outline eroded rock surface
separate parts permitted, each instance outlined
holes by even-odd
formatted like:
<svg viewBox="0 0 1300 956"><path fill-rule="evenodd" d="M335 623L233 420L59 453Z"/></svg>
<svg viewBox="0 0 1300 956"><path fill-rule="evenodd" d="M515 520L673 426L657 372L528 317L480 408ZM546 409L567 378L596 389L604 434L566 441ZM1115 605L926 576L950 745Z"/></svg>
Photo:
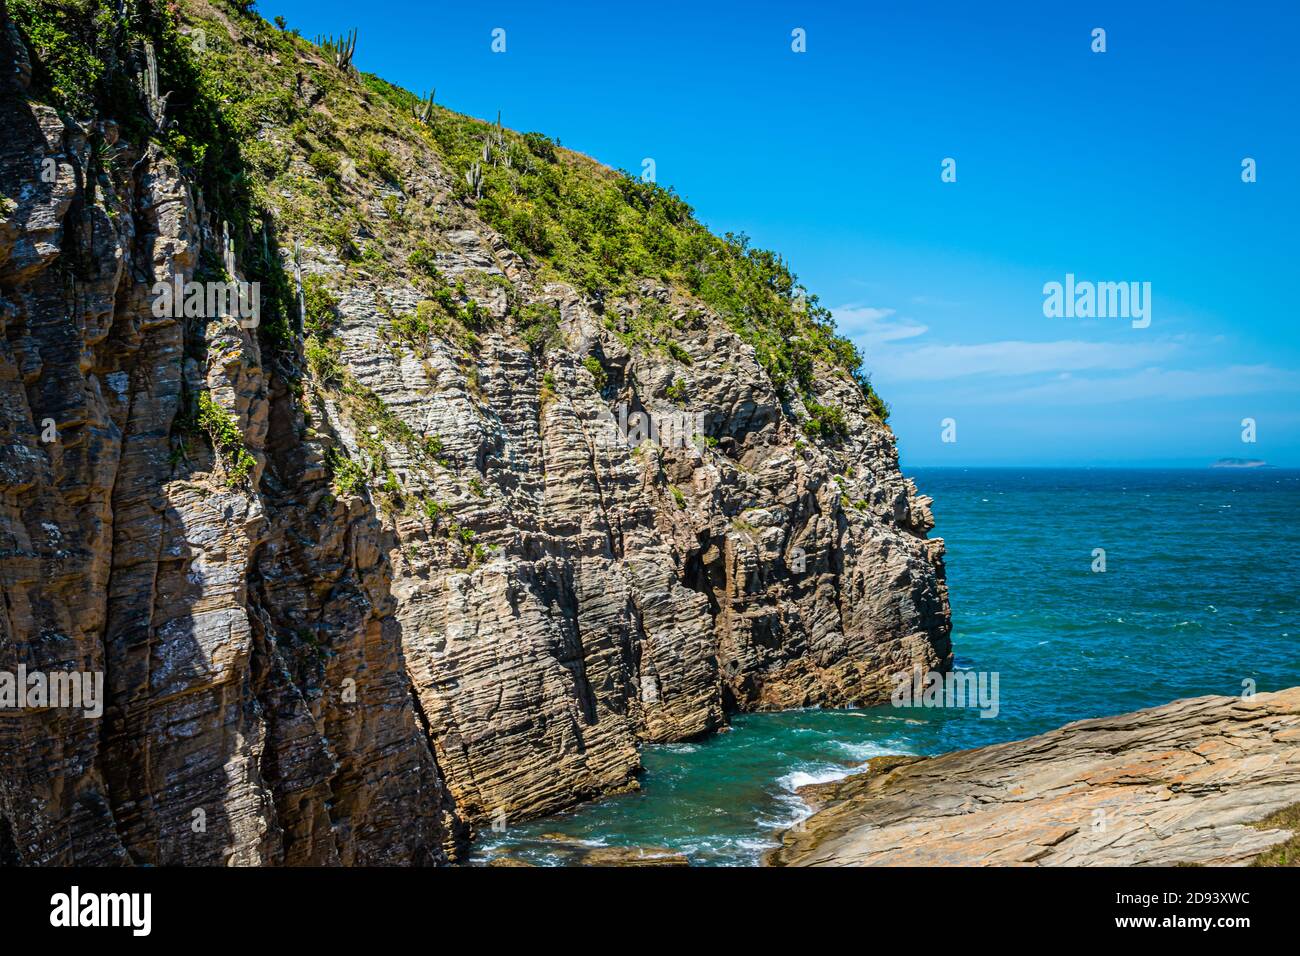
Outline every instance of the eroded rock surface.
<svg viewBox="0 0 1300 956"><path fill-rule="evenodd" d="M1270 847L1295 838L1291 830L1250 826L1300 801L1300 687L1249 698L1201 697L1116 717L1082 721L1030 739L929 758L877 758L867 772L807 792L817 811L796 830L785 833L782 847L769 855L770 864L806 866L972 866L995 865L1090 866L1199 864L1244 864Z"/></svg>
<svg viewBox="0 0 1300 956"><path fill-rule="evenodd" d="M266 85L297 123L266 107L256 144L292 174L293 189L268 186L266 218L243 237L243 254L289 263L332 300L327 346L311 352L298 314L291 345L271 355L260 333L227 316L156 316L153 283L195 279L205 260L226 261L225 228L186 173L155 144L131 143L112 115L77 121L36 100L19 65L3 81L0 250L0 587L0 669L103 672L108 695L103 719L47 709L0 722L0 853L23 863L275 864L434 863L453 859L469 825L534 816L636 786L639 742L683 740L719 729L734 710L879 703L897 672L950 665L948 602L929 503L900 472L893 438L844 369L816 369L816 400L843 412L845 438L810 438L803 401L776 387L748 344L702 303L655 280L622 297L594 296L564 283L485 224L427 133L348 73L222 4L188 0L165 15L203 20L212 56L238 50L241 82ZM430 304L432 268L463 310L474 305L476 333L453 323L406 336L398 320ZM297 202L325 194L351 214L350 256L315 239ZM641 413L703 421L698 440L629 442L614 422ZM304 140L345 148L362 122L387 156L380 172L346 155L331 173ZM518 317L532 306L554 309L557 336L544 351L524 339ZM195 424L199 400L234 429L243 464ZM619 331L651 307L675 333L670 348ZM16 30L5 30L6 62L27 62Z"/></svg>
<svg viewBox="0 0 1300 956"><path fill-rule="evenodd" d="M107 156L92 151L90 129L28 99L22 85L6 80L0 93L0 182L13 202L0 231L0 671L103 674L106 702L97 720L72 709L28 709L0 717L0 853L20 864L227 864L436 863L453 843L445 791L412 702L378 519L363 503L333 500L317 448L294 437L294 411L263 368L256 336L232 319L157 318L148 293L155 281L191 277L214 232L188 182L159 151L115 142ZM208 442L181 427L197 394L206 393L235 424L255 462L247 482L234 482ZM45 159L53 159L54 178L41 177Z"/></svg>

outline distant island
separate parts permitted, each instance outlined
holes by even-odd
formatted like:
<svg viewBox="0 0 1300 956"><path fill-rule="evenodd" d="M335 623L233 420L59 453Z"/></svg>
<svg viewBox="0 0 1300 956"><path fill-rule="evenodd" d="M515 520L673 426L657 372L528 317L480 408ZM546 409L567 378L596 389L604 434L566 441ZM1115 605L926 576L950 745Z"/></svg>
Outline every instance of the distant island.
<svg viewBox="0 0 1300 956"><path fill-rule="evenodd" d="M1271 467L1266 461L1259 459L1251 459L1226 457L1219 459L1209 467L1216 468L1258 468Z"/></svg>

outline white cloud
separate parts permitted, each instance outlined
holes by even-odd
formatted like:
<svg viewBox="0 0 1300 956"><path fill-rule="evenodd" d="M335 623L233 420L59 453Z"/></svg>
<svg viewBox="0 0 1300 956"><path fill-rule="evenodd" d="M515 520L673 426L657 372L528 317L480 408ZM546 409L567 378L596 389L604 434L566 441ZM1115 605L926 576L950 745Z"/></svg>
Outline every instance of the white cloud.
<svg viewBox="0 0 1300 956"><path fill-rule="evenodd" d="M845 305L832 310L839 333L854 340L861 347L868 351L886 343L913 338L928 331L927 327L907 318L894 319L895 309L855 305Z"/></svg>
<svg viewBox="0 0 1300 956"><path fill-rule="evenodd" d="M1123 343L1068 340L1041 342L1011 340L978 344L928 345L906 349L886 348L866 351L868 369L884 381L937 381L973 375L1011 376L1099 370L1116 370L1140 367L1172 356L1179 349L1176 344L1165 341Z"/></svg>
<svg viewBox="0 0 1300 956"><path fill-rule="evenodd" d="M1160 337L1138 334L1102 341L1075 339L1044 341L1008 340L962 344L923 344L910 341L928 332L928 327L910 318L898 317L894 309L851 304L832 310L840 330L864 351L866 372L886 388L915 383L929 393L942 392L964 404L1073 405L1082 407L1120 402L1169 401L1253 394L1300 389L1300 372L1264 364L1170 369L1171 360L1185 367L1194 353L1209 361L1221 343L1193 340L1185 335Z"/></svg>
<svg viewBox="0 0 1300 956"><path fill-rule="evenodd" d="M1014 387L1003 390L985 389L981 399L992 402L1092 404L1149 400L1178 400L1252 394L1300 388L1300 374L1265 364L1208 368L1171 370L1155 367L1144 368L1125 375L1104 377L1085 377L1063 376L1041 384Z"/></svg>

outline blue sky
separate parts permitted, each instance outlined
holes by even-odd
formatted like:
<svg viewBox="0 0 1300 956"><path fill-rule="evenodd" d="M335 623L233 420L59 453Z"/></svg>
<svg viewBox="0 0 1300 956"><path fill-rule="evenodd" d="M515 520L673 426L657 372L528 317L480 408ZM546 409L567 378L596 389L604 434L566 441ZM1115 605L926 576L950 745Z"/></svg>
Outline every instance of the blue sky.
<svg viewBox="0 0 1300 956"><path fill-rule="evenodd" d="M652 156L660 184L674 186L712 229L747 232L757 245L780 251L863 350L873 380L890 405L905 465L1204 465L1223 455L1300 466L1300 333L1297 329L1300 109L1300 5L1292 3L676 3L420 3L260 0L262 16L282 15L306 37L358 27L357 66L418 92L435 86L440 104L522 130L540 130L610 165L636 171ZM1069 273L1081 280L1151 282L1151 325L1137 330L1125 319L1046 318L1042 286ZM1258 182L1240 180L1244 157L1256 159ZM506 53L491 53L491 31L506 29ZM956 419L956 443L941 442L941 420ZM1243 418L1256 420L1257 443L1241 442ZM943 159L956 160L957 182L941 182ZM806 30L807 52L790 50L794 28ZM1096 27L1106 29L1106 53L1090 51Z"/></svg>

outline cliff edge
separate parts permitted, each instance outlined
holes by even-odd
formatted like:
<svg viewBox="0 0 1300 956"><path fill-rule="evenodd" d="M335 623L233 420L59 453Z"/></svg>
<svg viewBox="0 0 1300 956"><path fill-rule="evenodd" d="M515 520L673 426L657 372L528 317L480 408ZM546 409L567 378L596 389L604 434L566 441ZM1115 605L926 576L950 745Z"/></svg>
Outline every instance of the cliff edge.
<svg viewBox="0 0 1300 956"><path fill-rule="evenodd" d="M900 472L886 408L859 371L860 357L780 259L736 236L713 237L674 192L606 168L546 138L456 114L353 67L356 36L310 42L234 4L14 0L3 20L0 263L0 587L0 669L103 675L103 718L47 707L7 716L0 726L0 857L19 864L446 863L484 821L532 817L636 785L639 742L681 740L722 728L733 711L882 702L895 672L950 666L948 600L928 502ZM257 284L258 309L210 306L213 289Z"/></svg>

